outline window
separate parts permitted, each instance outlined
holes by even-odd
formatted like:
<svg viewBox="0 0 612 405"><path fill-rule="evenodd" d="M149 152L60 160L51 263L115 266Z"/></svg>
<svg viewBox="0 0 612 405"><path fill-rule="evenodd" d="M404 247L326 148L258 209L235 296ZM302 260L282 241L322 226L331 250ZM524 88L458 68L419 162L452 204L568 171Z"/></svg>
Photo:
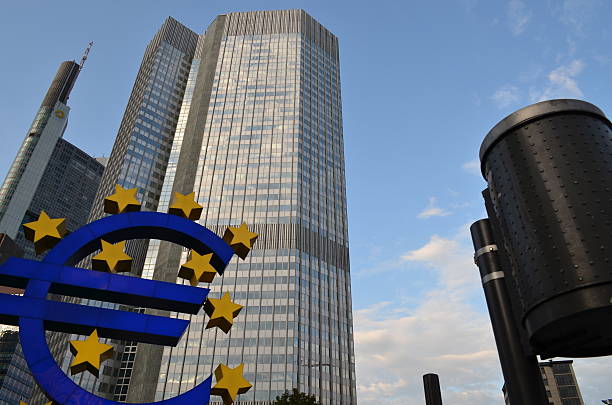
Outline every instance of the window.
<svg viewBox="0 0 612 405"><path fill-rule="evenodd" d="M577 397L578 393L575 386L566 386L564 387L559 387L559 391L561 399L562 398L568 398Z"/></svg>
<svg viewBox="0 0 612 405"><path fill-rule="evenodd" d="M556 375L555 378L557 385L561 386L570 385L575 385L575 384L574 380L570 374L566 374L562 375Z"/></svg>

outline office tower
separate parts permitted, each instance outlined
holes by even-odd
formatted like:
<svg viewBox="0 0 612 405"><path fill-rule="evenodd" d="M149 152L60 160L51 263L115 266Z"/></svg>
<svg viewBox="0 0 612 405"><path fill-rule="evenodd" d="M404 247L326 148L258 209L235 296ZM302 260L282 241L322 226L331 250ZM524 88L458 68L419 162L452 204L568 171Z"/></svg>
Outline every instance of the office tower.
<svg viewBox="0 0 612 405"><path fill-rule="evenodd" d="M143 210L156 211L158 203L187 80L198 36L169 16L147 47L140 66L117 136L90 215L90 221L103 217L103 199L114 192L115 185L119 184L127 188L139 188L137 198L142 202ZM147 246L145 241L132 241L128 247L128 252L134 259L132 273L140 274Z"/></svg>
<svg viewBox="0 0 612 405"><path fill-rule="evenodd" d="M237 226L246 220L260 236L248 259L232 261L225 273L211 284L213 298L227 291L245 308L229 334L205 327L204 314L190 317L191 327L175 349L144 345L129 347L119 373L122 377L115 386L116 400L149 401L173 397L207 378L220 362L232 367L245 362L245 376L255 386L239 400L251 404L266 404L288 388L315 394L323 404L356 404L355 387L340 89L338 39L302 10L233 13L218 16L200 38L190 73L157 210L166 211L173 192L195 192L199 203L205 207L201 222L221 235L228 225ZM142 276L173 281L186 254L177 246L151 241Z"/></svg>
<svg viewBox="0 0 612 405"><path fill-rule="evenodd" d="M43 100L13 163L10 168L0 191L0 231L15 239L27 210L33 198L41 178L58 140L62 137L67 125L70 108L66 105L70 92L79 73L81 66L72 61L64 61L60 66Z"/></svg>
<svg viewBox="0 0 612 405"><path fill-rule="evenodd" d="M24 251L23 256L30 259L37 257L32 244L26 240L21 224L37 220L42 210L52 217L65 217L67 230L72 231L86 223L88 215L100 181L104 166L86 153L62 138L66 128L70 108L66 105L71 91L88 54L89 47L80 64L67 60L61 64L51 84L23 143L7 175L0 192L0 231L8 235Z"/></svg>
<svg viewBox="0 0 612 405"><path fill-rule="evenodd" d="M14 405L19 403L19 401L27 401L31 394L34 382L30 374L19 343L19 334L16 328L6 327L0 328L0 405Z"/></svg>
<svg viewBox="0 0 612 405"><path fill-rule="evenodd" d="M117 351L115 358L104 365L99 381L82 374L75 381L104 398L132 402L145 402L174 397L206 379L220 362L232 367L245 363L245 376L255 386L238 400L251 405L266 405L278 395L294 387L317 396L324 405L356 404L354 365L338 45L337 38L302 10L233 13L218 16L200 37L169 17L148 47L139 72L89 219L102 217L102 199L114 192L114 184L138 188L144 210L167 211L173 192L194 193L205 210L199 222L222 235L227 226L236 226L246 221L260 236L247 260L232 260L225 273L211 283L211 298L229 291L236 302L245 306L229 334L205 327L205 312L189 317L192 324L176 348L114 341ZM134 258L132 272L143 277L176 282L178 269L187 259L181 247L154 240L131 242L126 251ZM63 357L63 368L69 365L70 355ZM220 398L212 397L212 404L221 404Z"/></svg>
<svg viewBox="0 0 612 405"><path fill-rule="evenodd" d="M542 378L546 389L546 391L550 405L585 405L582 397L573 368L573 360L555 361L539 362ZM511 405L506 394L505 396L506 405ZM503 389L505 395L505 386L504 386Z"/></svg>
<svg viewBox="0 0 612 405"><path fill-rule="evenodd" d="M36 221L43 210L52 218L66 218L66 228L70 233L87 223L88 216L104 170L104 165L80 149L64 139L58 139L28 208L21 223ZM37 259L33 243L27 240L22 226L17 233L16 242L24 251L24 258Z"/></svg>

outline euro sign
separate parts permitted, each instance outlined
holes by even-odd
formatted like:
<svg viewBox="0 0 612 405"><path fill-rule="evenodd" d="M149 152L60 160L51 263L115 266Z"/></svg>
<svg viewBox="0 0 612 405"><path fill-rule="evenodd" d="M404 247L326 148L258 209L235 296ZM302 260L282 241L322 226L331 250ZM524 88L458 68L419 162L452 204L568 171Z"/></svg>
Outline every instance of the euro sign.
<svg viewBox="0 0 612 405"><path fill-rule="evenodd" d="M16 258L9 259L0 269L0 285L25 289L23 296L0 294L0 322L18 326L24 355L30 370L41 389L59 405L119 405L118 402L101 398L79 387L57 365L47 345L45 330L85 335L97 328L100 337L176 346L190 322L185 320L49 300L47 294L53 294L197 315L208 296L209 289L101 272L71 267L98 249L101 238L112 243L130 239L157 239L172 242L202 254L213 253L211 263L221 275L234 253L230 246L210 230L192 221L177 216L154 212L134 212L110 216L88 224L63 239L48 253L42 262ZM192 389L174 398L148 404L169 405L190 404L199 405L209 404L212 376Z"/></svg>

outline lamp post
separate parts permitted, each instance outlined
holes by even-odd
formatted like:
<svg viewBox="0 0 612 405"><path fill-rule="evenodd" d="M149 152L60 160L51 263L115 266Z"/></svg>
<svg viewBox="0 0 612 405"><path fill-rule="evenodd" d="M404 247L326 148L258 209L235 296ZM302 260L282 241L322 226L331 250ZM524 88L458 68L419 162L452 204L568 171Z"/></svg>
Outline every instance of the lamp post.
<svg viewBox="0 0 612 405"><path fill-rule="evenodd" d="M505 281L505 276L508 269L502 268L498 255L500 250L494 238L492 228L489 219L483 219L473 223L470 229L475 251L474 259L480 271L482 283L503 373L509 398L512 404L531 405L547 405L548 401L542 380L538 362L536 356L526 353L521 342L519 328L513 316L511 303Z"/></svg>

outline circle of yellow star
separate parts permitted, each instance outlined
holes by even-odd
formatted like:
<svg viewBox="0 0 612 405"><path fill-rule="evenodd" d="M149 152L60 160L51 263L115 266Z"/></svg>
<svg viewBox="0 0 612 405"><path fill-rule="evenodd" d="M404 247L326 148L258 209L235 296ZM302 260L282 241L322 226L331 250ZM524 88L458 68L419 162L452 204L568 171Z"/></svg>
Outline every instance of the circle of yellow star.
<svg viewBox="0 0 612 405"><path fill-rule="evenodd" d="M243 374L244 364L241 364L232 370L227 366L221 363L215 370L215 376L217 383L212 388L210 392L213 395L221 396L225 405L230 405L234 403L238 394L246 393L252 386L244 377Z"/></svg>
<svg viewBox="0 0 612 405"><path fill-rule="evenodd" d="M250 231L246 223L242 223L239 227L228 227L225 232L223 238L224 241L231 246L234 251L243 261L247 256L252 248L254 243L258 237L258 234Z"/></svg>
<svg viewBox="0 0 612 405"><path fill-rule="evenodd" d="M117 184L115 187L115 193L109 196L104 199L104 213L117 214L128 212L140 211L141 207L141 203L136 199L137 188L127 189Z"/></svg>
<svg viewBox="0 0 612 405"><path fill-rule="evenodd" d="M74 375L86 371L88 371L97 377L99 376L100 363L111 358L113 354L113 346L99 342L97 329L84 341L70 341L70 349L75 358L70 367L71 374Z"/></svg>
<svg viewBox="0 0 612 405"><path fill-rule="evenodd" d="M58 218L54 219L49 217L43 209L36 221L23 224L25 237L28 240L34 243L35 250L36 254L40 254L56 245L66 234L65 218Z"/></svg>
<svg viewBox="0 0 612 405"><path fill-rule="evenodd" d="M132 258L124 252L125 246L125 240L116 244L111 244L101 239L101 246L102 252L101 252L92 258L92 269L100 271L116 273L119 272L129 272L131 268Z"/></svg>
<svg viewBox="0 0 612 405"><path fill-rule="evenodd" d="M206 327L206 329L214 327L218 327L227 334L233 325L233 319L237 317L243 306L231 301L231 295L227 292L219 299L208 298L204 305L204 309L210 319Z"/></svg>
<svg viewBox="0 0 612 405"><path fill-rule="evenodd" d="M195 221L199 219L202 213L203 206L199 204L195 201L195 191L188 194L182 194L174 191L174 197L172 203L169 207L168 212L170 214L175 215Z"/></svg>
<svg viewBox="0 0 612 405"><path fill-rule="evenodd" d="M191 249L190 257L188 261L181 266L178 275L181 278L189 280L192 286L197 286L199 282L211 283L217 273L215 269L210 262L213 255L212 253L201 255Z"/></svg>

